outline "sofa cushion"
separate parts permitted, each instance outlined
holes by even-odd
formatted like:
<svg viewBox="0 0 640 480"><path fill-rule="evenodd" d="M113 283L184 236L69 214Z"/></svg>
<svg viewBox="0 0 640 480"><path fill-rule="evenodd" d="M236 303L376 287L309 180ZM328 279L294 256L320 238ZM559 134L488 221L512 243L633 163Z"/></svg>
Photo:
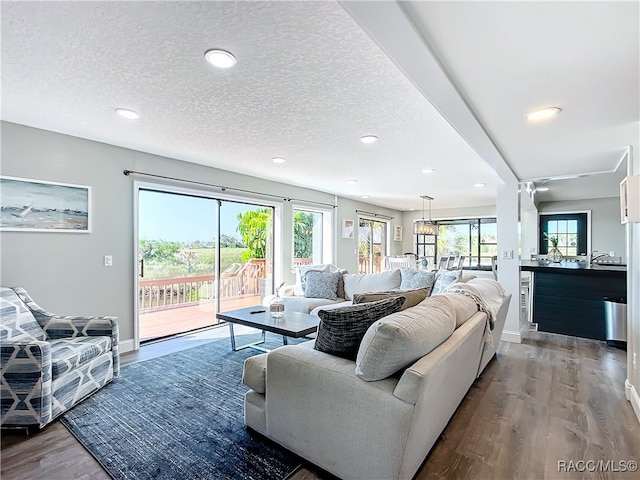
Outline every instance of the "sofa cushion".
<svg viewBox="0 0 640 480"><path fill-rule="evenodd" d="M318 314L320 321L315 342L315 349L327 353L352 360L354 360L363 337L370 325L378 320L399 310L404 302L404 297L395 297L376 302L349 306L332 310L320 310Z"/></svg>
<svg viewBox="0 0 640 480"><path fill-rule="evenodd" d="M295 311L305 313L312 313L313 310L323 306L330 306L334 304L343 303L344 299L340 298L333 300L318 298L309 298L293 296L294 297L285 297L282 299L285 305L285 311Z"/></svg>
<svg viewBox="0 0 640 480"><path fill-rule="evenodd" d="M46 341L46 334L38 323L29 309L16 293L14 290L6 287L0 287L0 342L11 341L27 342L37 340L42 341Z"/></svg>
<svg viewBox="0 0 640 480"><path fill-rule="evenodd" d="M256 355L247 358L244 362L242 379L242 383L258 393L265 393L266 389L266 361L267 353Z"/></svg>
<svg viewBox="0 0 640 480"><path fill-rule="evenodd" d="M432 289L435 282L436 273L434 272L415 269L403 268L401 271L401 282L400 289L410 289L427 288Z"/></svg>
<svg viewBox="0 0 640 480"><path fill-rule="evenodd" d="M372 292L355 294L352 300L353 304L367 303L377 301L388 298L402 296L405 300L400 310L404 310L418 304L428 297L431 289L429 288L420 288L422 289L404 290L397 290L381 292Z"/></svg>
<svg viewBox="0 0 640 480"><path fill-rule="evenodd" d="M411 364L428 353L446 340L453 332L455 328L455 311L448 297L442 296L430 297L414 307L391 315L372 324L363 337L356 359L356 375L366 381L376 381L386 378Z"/></svg>
<svg viewBox="0 0 640 480"><path fill-rule="evenodd" d="M338 272L328 272L310 271L305 274L305 287L304 296L307 298L324 298L332 300L338 299L337 292L338 283L342 276L342 274Z"/></svg>
<svg viewBox="0 0 640 480"><path fill-rule="evenodd" d="M354 294L367 292L386 291L400 288L401 280L401 276L400 269L393 269L382 272L369 274L347 274L343 275L345 294L345 300L352 300Z"/></svg>
<svg viewBox="0 0 640 480"><path fill-rule="evenodd" d="M456 329L472 317L478 310L478 304L469 296L458 293L453 293L449 291L442 292L450 300L455 312L456 323L455 327Z"/></svg>
<svg viewBox="0 0 640 480"><path fill-rule="evenodd" d="M440 269L437 273L435 278L435 282L432 290L431 295L438 295L442 293L449 286L459 281L462 274L462 270L454 270Z"/></svg>
<svg viewBox="0 0 640 480"><path fill-rule="evenodd" d="M106 336L91 336L87 337L78 337L50 340L52 369L52 379L54 380L60 376L85 364L105 353L111 351L111 338Z"/></svg>

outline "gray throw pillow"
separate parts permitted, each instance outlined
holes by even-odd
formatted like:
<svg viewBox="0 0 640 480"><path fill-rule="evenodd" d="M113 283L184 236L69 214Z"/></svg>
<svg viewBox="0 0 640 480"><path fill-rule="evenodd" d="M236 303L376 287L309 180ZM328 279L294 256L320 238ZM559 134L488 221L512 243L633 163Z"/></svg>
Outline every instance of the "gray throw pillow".
<svg viewBox="0 0 640 480"><path fill-rule="evenodd" d="M431 291L431 287L425 288L409 290L399 290L354 294L352 302L354 304L358 304L378 301L387 298L400 296L405 298L405 301L401 308L402 311L418 304L428 297Z"/></svg>
<svg viewBox="0 0 640 480"><path fill-rule="evenodd" d="M342 273L338 272L330 272L310 271L305 274L305 283L304 296L307 298L320 298L334 300L338 299L337 295L338 283L342 277Z"/></svg>
<svg viewBox="0 0 640 480"><path fill-rule="evenodd" d="M436 273L434 272L415 269L403 268L401 270L401 282L400 289L432 288L436 279Z"/></svg>
<svg viewBox="0 0 640 480"><path fill-rule="evenodd" d="M319 310L318 315L320 319L314 349L351 360L355 360L361 341L370 325L380 319L399 311L404 301L404 297L395 297L375 302L355 305L329 310Z"/></svg>

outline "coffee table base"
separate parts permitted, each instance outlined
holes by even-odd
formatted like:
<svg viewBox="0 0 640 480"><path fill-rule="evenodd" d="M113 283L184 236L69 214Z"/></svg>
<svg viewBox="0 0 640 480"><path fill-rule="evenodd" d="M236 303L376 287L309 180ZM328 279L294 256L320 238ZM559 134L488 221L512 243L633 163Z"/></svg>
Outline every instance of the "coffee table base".
<svg viewBox="0 0 640 480"><path fill-rule="evenodd" d="M253 342L240 346L236 345L233 323L232 322L228 322L230 334L231 347L233 351L239 351L247 348L251 348L263 352L269 352L270 350L266 348L259 346L265 343L266 339L266 331L262 329L262 339L258 341ZM288 345L288 341L287 337L283 335L283 345Z"/></svg>

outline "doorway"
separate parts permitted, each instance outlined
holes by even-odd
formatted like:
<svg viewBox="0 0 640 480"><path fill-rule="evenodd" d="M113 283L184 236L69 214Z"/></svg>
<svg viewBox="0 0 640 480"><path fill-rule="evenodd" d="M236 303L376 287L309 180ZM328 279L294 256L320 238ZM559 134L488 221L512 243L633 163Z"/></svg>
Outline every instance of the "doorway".
<svg viewBox="0 0 640 480"><path fill-rule="evenodd" d="M359 218L358 239L359 273L377 273L382 271L384 258L387 255L388 223L373 219Z"/></svg>
<svg viewBox="0 0 640 480"><path fill-rule="evenodd" d="M259 304L266 291L271 291L273 266L273 230L274 207L236 199L220 199L197 193L140 187L137 191L138 198L137 259L137 312L138 340L143 343L219 324L216 312Z"/></svg>

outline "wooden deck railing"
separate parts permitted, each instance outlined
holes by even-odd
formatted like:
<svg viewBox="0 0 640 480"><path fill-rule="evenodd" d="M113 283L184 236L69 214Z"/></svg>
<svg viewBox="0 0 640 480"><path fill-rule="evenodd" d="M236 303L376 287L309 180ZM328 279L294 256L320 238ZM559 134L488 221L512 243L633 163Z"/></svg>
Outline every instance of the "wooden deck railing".
<svg viewBox="0 0 640 480"><path fill-rule="evenodd" d="M138 304L140 313L144 313L152 310L180 306L185 306L208 301L214 302L216 294L215 275L146 280L139 280ZM264 259L251 259L236 272L231 274L221 274L220 279L220 291L221 299L260 294L260 279L265 277L265 267L266 263Z"/></svg>

